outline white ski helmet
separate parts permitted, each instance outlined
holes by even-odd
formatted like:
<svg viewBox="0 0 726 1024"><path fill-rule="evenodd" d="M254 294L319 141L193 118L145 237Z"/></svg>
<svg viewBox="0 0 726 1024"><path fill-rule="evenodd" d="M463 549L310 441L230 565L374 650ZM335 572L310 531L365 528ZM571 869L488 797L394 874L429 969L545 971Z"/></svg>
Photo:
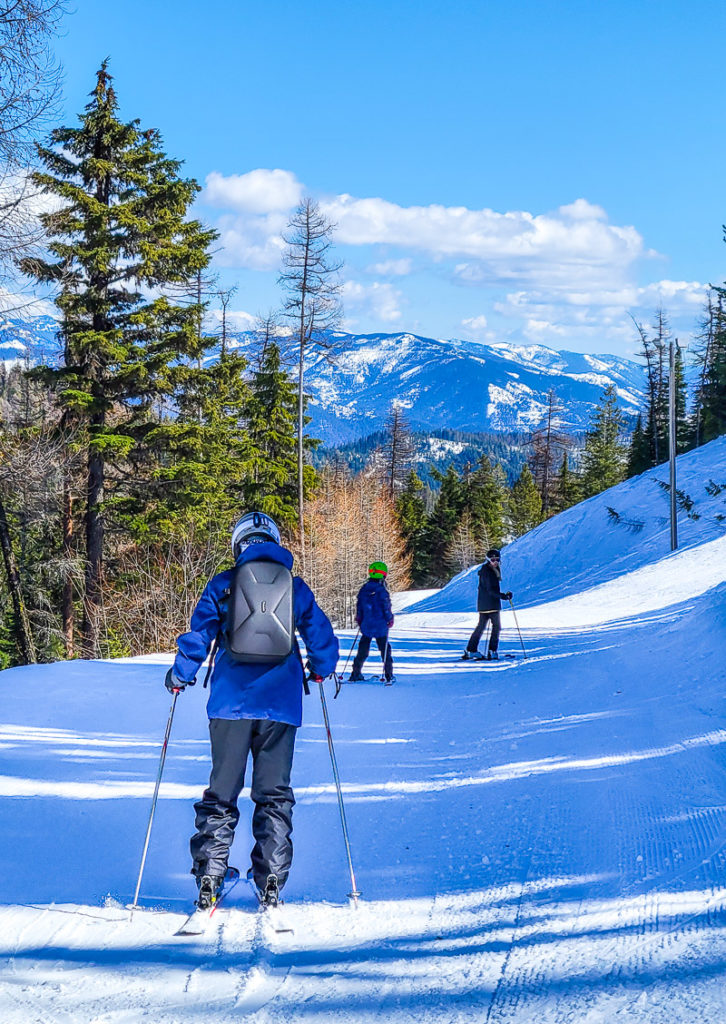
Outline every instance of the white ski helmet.
<svg viewBox="0 0 726 1024"><path fill-rule="evenodd" d="M232 531L231 544L235 559L249 543L258 543L268 541L280 544L281 540L279 529L273 519L262 512L252 512L246 514L237 522Z"/></svg>

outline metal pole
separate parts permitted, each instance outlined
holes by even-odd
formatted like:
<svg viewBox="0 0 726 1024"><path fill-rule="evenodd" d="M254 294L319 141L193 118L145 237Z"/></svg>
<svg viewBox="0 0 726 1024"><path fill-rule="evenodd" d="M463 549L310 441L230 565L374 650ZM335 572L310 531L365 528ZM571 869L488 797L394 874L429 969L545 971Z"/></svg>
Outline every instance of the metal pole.
<svg viewBox="0 0 726 1024"><path fill-rule="evenodd" d="M357 888L352 861L350 844L344 807L340 780L333 743L322 679L319 683L320 694L324 720L336 787L340 815L343 834L351 881L351 892L347 895L353 900L355 907L361 894Z"/></svg>
<svg viewBox="0 0 726 1024"><path fill-rule="evenodd" d="M513 614L515 622L523 652L523 656L526 660L527 656L520 628L519 627L515 609L511 597L509 601Z"/></svg>
<svg viewBox="0 0 726 1024"><path fill-rule="evenodd" d="M176 703L180 690L174 689L172 702L162 747L157 776L147 828L138 878L133 902L130 909L131 911L130 920L133 916L133 912L136 908L150 839L151 832L163 771Z"/></svg>
<svg viewBox="0 0 726 1024"><path fill-rule="evenodd" d="M670 531L671 551L676 550L678 546L677 533L676 478L676 437L677 433L676 418L676 383L675 360L675 342L671 339L669 345L669 452L670 474Z"/></svg>

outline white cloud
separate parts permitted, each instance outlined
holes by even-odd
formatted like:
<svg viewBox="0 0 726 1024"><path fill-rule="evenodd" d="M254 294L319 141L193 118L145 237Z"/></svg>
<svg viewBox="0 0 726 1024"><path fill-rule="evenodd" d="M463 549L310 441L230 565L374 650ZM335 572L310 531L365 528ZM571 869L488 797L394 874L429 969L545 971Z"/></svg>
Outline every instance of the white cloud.
<svg viewBox="0 0 726 1024"><path fill-rule="evenodd" d="M231 310L227 309L226 318L227 325L230 329L244 331L253 329L256 323L258 318L252 314L242 310ZM221 309L209 310L208 318L215 327L221 323L223 314Z"/></svg>
<svg viewBox="0 0 726 1024"><path fill-rule="evenodd" d="M487 333L486 330L488 323L487 317L483 315L462 319L461 324L467 337L473 338L479 340Z"/></svg>
<svg viewBox="0 0 726 1024"><path fill-rule="evenodd" d="M520 276L533 265L582 268L602 265L626 267L643 254L643 240L635 228L610 225L602 208L581 199L550 214L534 215L525 211L498 213L489 209L474 210L463 207L425 206L403 207L379 198L357 199L349 195L341 195L323 204L326 213L337 225L337 240L349 245L384 244L423 250L436 257L468 257L490 264L487 276Z"/></svg>
<svg viewBox="0 0 726 1024"><path fill-rule="evenodd" d="M367 272L381 276L405 276L411 273L412 267L412 260L409 258L401 258L399 259L392 259L374 264L367 268Z"/></svg>
<svg viewBox="0 0 726 1024"><path fill-rule="evenodd" d="M279 169L256 169L244 174L225 176L215 171L210 173L206 178L202 201L220 208L233 210L244 213L261 214L289 211L299 203L303 192L303 187L292 172Z"/></svg>
<svg viewBox="0 0 726 1024"><path fill-rule="evenodd" d="M240 267L264 271L279 269L281 256L285 246L283 235L288 221L287 215L271 213L265 216L250 217L226 215L219 219L216 226L220 234L221 251L216 257L219 263L225 266Z"/></svg>
<svg viewBox="0 0 726 1024"><path fill-rule="evenodd" d="M657 257L634 226L612 224L604 208L582 197L542 215L522 210L506 212L436 204L405 207L378 197L360 198L343 194L320 201L321 211L336 224L335 242L341 246L374 247L365 272L380 279L367 284L349 280L342 291L345 304L359 320L394 324L402 320L402 293L387 279L404 279L415 264L430 275L477 289L486 299L478 304L483 313L460 321L466 336L482 339L494 332L533 339L606 349L608 345L629 346L633 334L628 312L647 318L660 304L672 315L692 318L702 302L707 286L695 281L662 280L641 286L636 279L645 261ZM291 171L257 169L246 174L224 177L216 171L208 177L204 199L226 211L217 219L224 251L218 258L222 264L269 271L279 269L288 217L302 195L302 186Z"/></svg>
<svg viewBox="0 0 726 1024"><path fill-rule="evenodd" d="M366 285L348 279L342 286L342 298L346 309L350 308L366 313L367 317L389 324L398 322L401 318L402 314L400 309L401 293L390 284L385 282L375 282ZM354 325L355 320L349 322Z"/></svg>

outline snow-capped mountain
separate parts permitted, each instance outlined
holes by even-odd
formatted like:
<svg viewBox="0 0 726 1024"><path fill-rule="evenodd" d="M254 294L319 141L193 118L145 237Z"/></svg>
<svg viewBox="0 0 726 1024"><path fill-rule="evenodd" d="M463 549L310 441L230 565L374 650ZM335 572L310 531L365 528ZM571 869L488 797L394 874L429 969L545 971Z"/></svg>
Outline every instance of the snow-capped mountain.
<svg viewBox="0 0 726 1024"><path fill-rule="evenodd" d="M560 425L573 431L584 430L605 385L615 383L623 412L633 417L644 402L644 369L634 361L611 355L594 355L555 350L539 345L484 344L459 340L433 339L407 333L359 335L336 333L333 357L311 350L306 373L306 387L310 394L311 431L328 446L344 444L382 429L393 401L401 403L411 429L429 432L449 429L473 433L531 431L543 421L549 391L553 388L564 409ZM50 316L29 319L7 319L0 324L0 361L53 361L58 355L57 324ZM252 349L256 338L249 332L232 333L231 344L244 350Z"/></svg>
<svg viewBox="0 0 726 1024"><path fill-rule="evenodd" d="M636 415L644 400L645 375L638 363L610 355L590 355L557 351L541 346L522 346L441 340L407 334L337 335L340 353L335 362L322 358L312 359L306 378L311 397L310 411L316 431L329 443L341 443L370 433L382 427L394 399L405 408L411 428L430 431L447 428L469 432L533 430L544 421L548 391L554 389L564 409L561 426L577 431L584 429L605 385L615 383L622 408L630 416Z"/></svg>

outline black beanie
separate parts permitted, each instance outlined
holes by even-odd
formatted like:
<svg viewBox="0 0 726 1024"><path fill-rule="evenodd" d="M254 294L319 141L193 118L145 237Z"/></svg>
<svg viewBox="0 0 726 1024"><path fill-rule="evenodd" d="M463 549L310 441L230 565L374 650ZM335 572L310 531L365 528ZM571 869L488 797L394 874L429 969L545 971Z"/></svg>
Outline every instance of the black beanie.
<svg viewBox="0 0 726 1024"><path fill-rule="evenodd" d="M501 553L499 549L491 548L486 553L486 557L489 558L493 556L497 556L501 557Z"/></svg>

